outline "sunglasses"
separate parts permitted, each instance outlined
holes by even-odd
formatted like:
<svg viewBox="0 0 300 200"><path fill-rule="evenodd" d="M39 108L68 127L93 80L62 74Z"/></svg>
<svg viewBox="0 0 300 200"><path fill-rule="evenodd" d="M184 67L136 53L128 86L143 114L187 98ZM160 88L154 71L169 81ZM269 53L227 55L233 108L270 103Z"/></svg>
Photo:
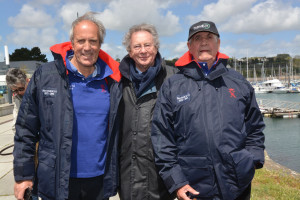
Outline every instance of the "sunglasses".
<svg viewBox="0 0 300 200"><path fill-rule="evenodd" d="M19 88L18 88L14 90L12 90L12 93L16 93L21 92L25 90L25 87L21 87Z"/></svg>

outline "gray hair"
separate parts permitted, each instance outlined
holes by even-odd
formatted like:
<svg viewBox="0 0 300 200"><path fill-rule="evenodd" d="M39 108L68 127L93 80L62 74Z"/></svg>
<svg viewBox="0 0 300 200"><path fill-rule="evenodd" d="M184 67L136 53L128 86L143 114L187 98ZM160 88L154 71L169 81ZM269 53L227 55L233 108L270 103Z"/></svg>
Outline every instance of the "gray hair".
<svg viewBox="0 0 300 200"><path fill-rule="evenodd" d="M70 40L73 44L74 38L74 29L77 24L81 22L86 20L89 21L93 22L98 28L98 34L100 42L100 46L103 43L106 32L105 28L101 21L97 19L95 15L99 13L89 11L91 12L88 12L84 14L85 15L79 17L75 20L73 21L70 32Z"/></svg>
<svg viewBox="0 0 300 200"><path fill-rule="evenodd" d="M6 74L6 81L7 85L9 88L13 87L17 87L17 84L21 83L21 84L25 86L26 85L26 81L27 77L25 73L21 70L16 68L12 68L8 69L8 70Z"/></svg>
<svg viewBox="0 0 300 200"><path fill-rule="evenodd" d="M142 24L132 26L129 30L125 35L124 37L123 44L128 52L132 51L131 50L130 46L131 42L131 37L133 33L141 31L145 31L149 32L152 36L154 41L154 45L157 49L158 51L160 44L158 34L156 29L154 25L144 23Z"/></svg>

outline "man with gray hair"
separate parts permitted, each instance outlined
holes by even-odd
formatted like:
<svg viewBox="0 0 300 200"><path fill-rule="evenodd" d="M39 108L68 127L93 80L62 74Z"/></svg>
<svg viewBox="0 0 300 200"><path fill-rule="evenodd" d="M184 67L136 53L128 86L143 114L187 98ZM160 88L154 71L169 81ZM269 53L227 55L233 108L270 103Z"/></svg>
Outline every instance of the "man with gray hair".
<svg viewBox="0 0 300 200"><path fill-rule="evenodd" d="M6 79L7 87L12 91L13 97L13 102L14 106L13 113L13 122L12 129L15 134L15 126L16 120L21 102L29 81L24 71L21 70L16 68L9 68L6 74Z"/></svg>
<svg viewBox="0 0 300 200"><path fill-rule="evenodd" d="M115 159L117 164L119 160L120 178L119 195L121 200L140 200L144 199L159 200L165 200L172 199L157 172L154 161L153 149L151 141L151 125L153 109L163 81L176 72L175 68L166 65L159 52L159 41L158 34L155 27L149 24L139 24L131 27L125 36L123 43L128 53L122 60L119 68L122 75L121 81L114 84L111 90L111 114L114 118L110 121L113 129L111 134L115 139L115 146L119 146L119 159Z"/></svg>
<svg viewBox="0 0 300 200"><path fill-rule="evenodd" d="M108 121L110 104L110 87L113 81L120 81L119 63L111 58L108 54L100 49L105 35L105 29L101 22L97 19L95 13L89 12L73 21L70 33L70 42L55 45L50 48L55 60L39 67L35 72L28 86L21 105L16 125L14 156L15 197L23 200L24 192L27 188L31 189L34 182L37 178L38 186L38 195L44 200L50 199L61 200L101 200L116 195L110 189L115 183L111 181L115 173L108 170L111 163L106 161L110 156L107 147L109 142L108 133L109 125ZM39 163L35 172L34 159L35 145L39 140L38 159Z"/></svg>

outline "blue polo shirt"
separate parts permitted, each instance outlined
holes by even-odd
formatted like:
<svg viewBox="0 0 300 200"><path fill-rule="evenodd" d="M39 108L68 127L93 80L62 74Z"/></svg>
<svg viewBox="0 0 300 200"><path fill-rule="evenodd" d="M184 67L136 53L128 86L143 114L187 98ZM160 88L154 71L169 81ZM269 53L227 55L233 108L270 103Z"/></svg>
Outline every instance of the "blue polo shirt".
<svg viewBox="0 0 300 200"><path fill-rule="evenodd" d="M98 58L96 63L94 72L89 77L85 78L68 59L73 56L73 51L69 51L66 58L66 65L67 67L70 86L70 91L73 103L74 112L72 141L71 166L70 177L79 178L86 178L95 177L103 174L105 169L106 149L106 144L108 132L108 119L110 104L110 96L105 78L112 74L112 71L105 62Z"/></svg>
<svg viewBox="0 0 300 200"><path fill-rule="evenodd" d="M198 62L199 66L200 65L203 72L206 76L214 70L215 70L216 61L215 61L210 69L208 69L208 66L206 62Z"/></svg>

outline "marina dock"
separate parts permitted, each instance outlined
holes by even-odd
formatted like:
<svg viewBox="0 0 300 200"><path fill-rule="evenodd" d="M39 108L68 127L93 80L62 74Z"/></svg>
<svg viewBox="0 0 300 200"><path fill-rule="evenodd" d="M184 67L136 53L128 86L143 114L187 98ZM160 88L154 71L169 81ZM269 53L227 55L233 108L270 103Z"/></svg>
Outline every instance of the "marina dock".
<svg viewBox="0 0 300 200"><path fill-rule="evenodd" d="M257 102L264 117L283 118L300 118L300 102L299 102L279 101L267 99L257 99Z"/></svg>

